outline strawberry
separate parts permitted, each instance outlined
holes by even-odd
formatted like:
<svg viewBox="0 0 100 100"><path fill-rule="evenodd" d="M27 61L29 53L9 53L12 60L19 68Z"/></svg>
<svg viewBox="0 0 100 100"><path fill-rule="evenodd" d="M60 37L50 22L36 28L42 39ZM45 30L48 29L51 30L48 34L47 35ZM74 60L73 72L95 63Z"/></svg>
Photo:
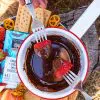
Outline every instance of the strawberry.
<svg viewBox="0 0 100 100"><path fill-rule="evenodd" d="M42 42L40 42L34 45L34 50L37 55L43 58L48 58L50 56L51 52L51 41L50 40L46 40Z"/></svg>
<svg viewBox="0 0 100 100"><path fill-rule="evenodd" d="M60 79L60 78L64 76L62 75L64 75L69 72L69 71L72 67L73 66L71 62L63 60L62 64L58 67L54 74L55 74L56 78Z"/></svg>
<svg viewBox="0 0 100 100"><path fill-rule="evenodd" d="M3 43L0 43L0 49L4 48L3 47Z"/></svg>
<svg viewBox="0 0 100 100"><path fill-rule="evenodd" d="M4 60L7 55L6 51L5 53L1 48L0 51L0 61Z"/></svg>
<svg viewBox="0 0 100 100"><path fill-rule="evenodd" d="M37 49L41 49L45 47L50 44L51 44L51 41L50 40L46 40L41 42L40 42L34 45L34 48Z"/></svg>
<svg viewBox="0 0 100 100"><path fill-rule="evenodd" d="M0 41L4 41L5 33L5 28L1 26L0 27Z"/></svg>

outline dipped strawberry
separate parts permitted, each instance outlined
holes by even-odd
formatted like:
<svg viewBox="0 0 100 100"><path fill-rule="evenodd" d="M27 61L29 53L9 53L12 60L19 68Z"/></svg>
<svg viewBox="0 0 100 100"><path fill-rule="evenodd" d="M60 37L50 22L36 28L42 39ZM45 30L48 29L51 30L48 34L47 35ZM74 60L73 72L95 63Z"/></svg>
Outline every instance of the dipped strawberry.
<svg viewBox="0 0 100 100"><path fill-rule="evenodd" d="M1 26L0 27L0 41L4 41L5 33L5 28Z"/></svg>
<svg viewBox="0 0 100 100"><path fill-rule="evenodd" d="M53 66L55 79L57 81L61 81L63 79L63 75L64 75L70 71L72 67L73 66L71 62L63 60L64 59L58 58L55 60L54 60L53 64L54 62ZM55 64L55 65L54 66L54 64ZM55 68L55 66L56 66L56 67Z"/></svg>
<svg viewBox="0 0 100 100"><path fill-rule="evenodd" d="M43 58L48 58L50 56L51 52L51 41L50 40L46 40L41 42L40 42L34 45L34 50L37 55Z"/></svg>

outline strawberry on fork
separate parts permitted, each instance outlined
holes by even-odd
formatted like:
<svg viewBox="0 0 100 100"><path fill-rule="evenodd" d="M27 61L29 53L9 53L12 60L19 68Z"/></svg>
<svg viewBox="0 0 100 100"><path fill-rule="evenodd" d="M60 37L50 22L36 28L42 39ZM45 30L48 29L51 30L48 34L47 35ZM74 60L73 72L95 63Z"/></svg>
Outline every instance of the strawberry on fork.
<svg viewBox="0 0 100 100"><path fill-rule="evenodd" d="M54 73L55 77L59 80L60 79L62 79L63 75L64 75L70 71L72 67L73 66L71 62L63 60L62 59L60 64Z"/></svg>
<svg viewBox="0 0 100 100"><path fill-rule="evenodd" d="M51 41L49 40L44 40L44 41L37 43L34 45L34 50L37 55L43 58L48 58L50 56L51 52Z"/></svg>

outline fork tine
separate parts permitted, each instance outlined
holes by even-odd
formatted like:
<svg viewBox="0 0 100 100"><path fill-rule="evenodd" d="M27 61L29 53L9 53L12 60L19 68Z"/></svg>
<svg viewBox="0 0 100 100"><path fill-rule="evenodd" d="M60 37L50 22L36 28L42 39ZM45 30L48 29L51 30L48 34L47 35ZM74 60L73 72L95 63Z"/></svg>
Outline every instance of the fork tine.
<svg viewBox="0 0 100 100"><path fill-rule="evenodd" d="M65 80L66 80L69 85L71 85L71 83L69 79L68 79L64 76L63 76Z"/></svg>
<svg viewBox="0 0 100 100"><path fill-rule="evenodd" d="M45 40L43 34L41 32L41 37L43 41Z"/></svg>
<svg viewBox="0 0 100 100"><path fill-rule="evenodd" d="M35 34L35 38L37 43L39 42L37 36L37 34Z"/></svg>
<svg viewBox="0 0 100 100"><path fill-rule="evenodd" d="M44 31L38 34L39 33L36 33L35 38L37 43L40 42L45 41L43 40L47 40L47 35L45 33L45 29Z"/></svg>
<svg viewBox="0 0 100 100"><path fill-rule="evenodd" d="M43 34L46 41L47 39L47 34L46 36L45 32L46 34L45 29Z"/></svg>
<svg viewBox="0 0 100 100"><path fill-rule="evenodd" d="M47 40L47 36L45 35L44 34L44 39Z"/></svg>
<svg viewBox="0 0 100 100"><path fill-rule="evenodd" d="M64 76L69 80L70 80L71 83L73 83L73 81L68 75Z"/></svg>
<svg viewBox="0 0 100 100"><path fill-rule="evenodd" d="M38 38L38 39L41 43L41 34L37 34Z"/></svg>
<svg viewBox="0 0 100 100"><path fill-rule="evenodd" d="M66 77L68 75L74 82L75 78L72 74L68 73L67 75L66 73Z"/></svg>
<svg viewBox="0 0 100 100"><path fill-rule="evenodd" d="M71 71L69 71L70 73L71 74L75 77L79 77Z"/></svg>

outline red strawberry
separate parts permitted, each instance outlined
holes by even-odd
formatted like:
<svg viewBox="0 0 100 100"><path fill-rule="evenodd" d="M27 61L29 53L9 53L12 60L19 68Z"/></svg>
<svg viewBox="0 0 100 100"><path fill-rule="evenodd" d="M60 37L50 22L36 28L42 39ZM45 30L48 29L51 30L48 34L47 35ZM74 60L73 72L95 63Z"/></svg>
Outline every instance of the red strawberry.
<svg viewBox="0 0 100 100"><path fill-rule="evenodd" d="M3 47L3 43L0 43L0 49L4 48Z"/></svg>
<svg viewBox="0 0 100 100"><path fill-rule="evenodd" d="M0 41L3 41L5 36L5 28L1 26L0 27Z"/></svg>
<svg viewBox="0 0 100 100"><path fill-rule="evenodd" d="M46 47L46 46L51 44L51 41L50 40L47 40L40 42L34 45L34 48L37 49L42 49L42 48Z"/></svg>
<svg viewBox="0 0 100 100"><path fill-rule="evenodd" d="M42 42L40 42L34 45L34 50L37 55L44 58L48 58L50 56L51 52L51 41L50 40L46 40Z"/></svg>
<svg viewBox="0 0 100 100"><path fill-rule="evenodd" d="M62 64L58 67L54 74L55 74L56 78L60 79L60 78L64 76L62 75L64 75L69 72L69 71L72 67L73 66L71 62L67 61L65 61L63 60Z"/></svg>

